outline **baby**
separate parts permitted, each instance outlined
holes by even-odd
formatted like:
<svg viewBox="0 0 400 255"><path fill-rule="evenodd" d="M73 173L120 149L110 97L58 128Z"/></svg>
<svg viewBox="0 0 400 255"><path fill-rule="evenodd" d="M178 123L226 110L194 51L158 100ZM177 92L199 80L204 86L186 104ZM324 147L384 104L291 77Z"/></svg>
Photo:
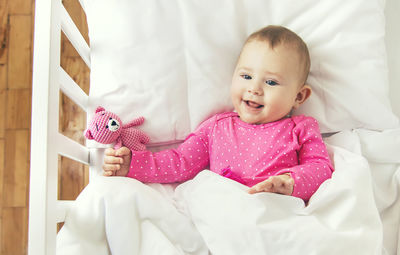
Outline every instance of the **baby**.
<svg viewBox="0 0 400 255"><path fill-rule="evenodd" d="M310 59L307 47L301 38L293 32L281 26L268 26L250 35L242 49L232 79L231 96L235 112L217 114L205 121L177 148L154 153L147 151L131 151L125 147L115 150L110 148L106 150L103 167L105 176L126 176L145 182L169 183L186 181L196 176L200 171L207 169L241 183L249 187L248 193L269 192L295 196L307 201L323 182L332 176L333 168L320 133L317 121L311 117L291 115L292 110L296 109L308 99L311 94L311 88L306 83L310 67Z"/></svg>

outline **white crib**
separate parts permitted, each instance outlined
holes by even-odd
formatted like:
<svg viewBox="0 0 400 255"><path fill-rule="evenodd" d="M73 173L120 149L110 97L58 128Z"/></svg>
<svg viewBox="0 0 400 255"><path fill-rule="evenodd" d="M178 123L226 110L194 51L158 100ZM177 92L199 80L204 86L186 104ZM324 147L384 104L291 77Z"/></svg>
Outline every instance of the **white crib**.
<svg viewBox="0 0 400 255"><path fill-rule="evenodd" d="M60 65L60 47L61 29L90 69L91 64L90 49L62 4L60 0L36 0L33 79L32 104L31 167L29 225L29 236L28 253L34 255L55 254L56 247L57 223L63 222L66 212L73 201L58 200L57 196L58 174L58 154L90 166L90 177L98 175L98 168L101 164L102 152L94 148L90 149L60 134L58 130L59 112L59 96L60 90L84 110L88 112L89 102L89 97L72 79L63 69ZM396 0L387 0L386 5L386 16L387 28L386 43L389 63L390 95L395 114L400 117L400 61L400 35L398 27L399 22L400 2ZM394 240L399 237L389 237ZM399 245L396 252L400 252Z"/></svg>
<svg viewBox="0 0 400 255"><path fill-rule="evenodd" d="M29 254L55 254L56 232L56 224L63 221L66 209L71 201L58 201L57 196L57 182L58 154L71 158L79 162L89 165L90 158L88 149L58 132L59 108L59 97L60 89L64 93L83 109L87 109L88 96L82 90L63 69L60 64L61 30L64 32L82 57L86 64L90 67L90 49L64 7L60 1L36 1L34 72L33 81L33 95L32 116L34 120L32 124L31 176L30 191L29 250Z"/></svg>

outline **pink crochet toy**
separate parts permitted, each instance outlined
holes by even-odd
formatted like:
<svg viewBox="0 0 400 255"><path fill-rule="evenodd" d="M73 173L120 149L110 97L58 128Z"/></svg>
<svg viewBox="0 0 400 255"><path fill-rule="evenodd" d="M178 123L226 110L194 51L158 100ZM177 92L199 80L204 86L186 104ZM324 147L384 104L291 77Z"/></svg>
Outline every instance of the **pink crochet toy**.
<svg viewBox="0 0 400 255"><path fill-rule="evenodd" d="M123 145L134 151L141 151L146 149L145 145L150 141L149 137L142 131L133 127L140 125L144 122L144 117L139 117L124 125L122 125L121 119L114 113L105 110L103 107L99 106L96 110L95 113L88 126L88 128L85 132L85 137L90 140L94 140L100 143L105 144L109 144L115 142L114 149L120 149Z"/></svg>

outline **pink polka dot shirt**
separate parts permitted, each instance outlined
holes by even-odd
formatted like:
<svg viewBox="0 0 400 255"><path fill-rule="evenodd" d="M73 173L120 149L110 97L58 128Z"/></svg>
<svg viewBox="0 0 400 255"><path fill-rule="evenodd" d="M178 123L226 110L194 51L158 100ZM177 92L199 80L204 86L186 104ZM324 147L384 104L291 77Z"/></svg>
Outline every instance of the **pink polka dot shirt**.
<svg viewBox="0 0 400 255"><path fill-rule="evenodd" d="M244 123L239 117L237 113L230 112L216 115L201 124L194 132L190 134L178 148L154 153L147 151L132 151L132 158L130 170L127 176L137 179L143 182L164 183L181 182L191 179L198 173L204 169L209 169L214 172L238 181L250 187L272 176L290 173L295 182L292 195L307 201L311 196L326 179L330 178L334 168L331 163L316 120L310 117L302 116L294 116L273 122L259 125Z"/></svg>

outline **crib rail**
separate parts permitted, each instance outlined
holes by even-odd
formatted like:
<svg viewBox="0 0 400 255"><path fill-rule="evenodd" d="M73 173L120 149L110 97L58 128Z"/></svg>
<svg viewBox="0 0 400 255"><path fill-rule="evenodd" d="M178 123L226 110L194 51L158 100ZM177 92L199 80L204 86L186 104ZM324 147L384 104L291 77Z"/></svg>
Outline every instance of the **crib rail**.
<svg viewBox="0 0 400 255"><path fill-rule="evenodd" d="M32 105L31 148L30 193L28 253L34 255L38 254L45 255L55 254L57 223L63 221L66 212L73 202L58 200L58 156L61 155L88 165L90 161L89 150L85 147L59 133L59 96L61 91L87 112L88 97L82 90L60 66L61 36L62 30L88 66L90 67L89 47L65 9L60 0L36 0L33 68Z"/></svg>
<svg viewBox="0 0 400 255"><path fill-rule="evenodd" d="M60 83L61 89L66 96L67 96L83 109L87 109L88 103L87 96L86 94L65 71L62 67L59 67L59 73Z"/></svg>
<svg viewBox="0 0 400 255"><path fill-rule="evenodd" d="M89 47L81 34L66 10L63 5L60 6L61 22L61 28L74 47L82 58L86 64L86 65L90 67L90 51Z"/></svg>

